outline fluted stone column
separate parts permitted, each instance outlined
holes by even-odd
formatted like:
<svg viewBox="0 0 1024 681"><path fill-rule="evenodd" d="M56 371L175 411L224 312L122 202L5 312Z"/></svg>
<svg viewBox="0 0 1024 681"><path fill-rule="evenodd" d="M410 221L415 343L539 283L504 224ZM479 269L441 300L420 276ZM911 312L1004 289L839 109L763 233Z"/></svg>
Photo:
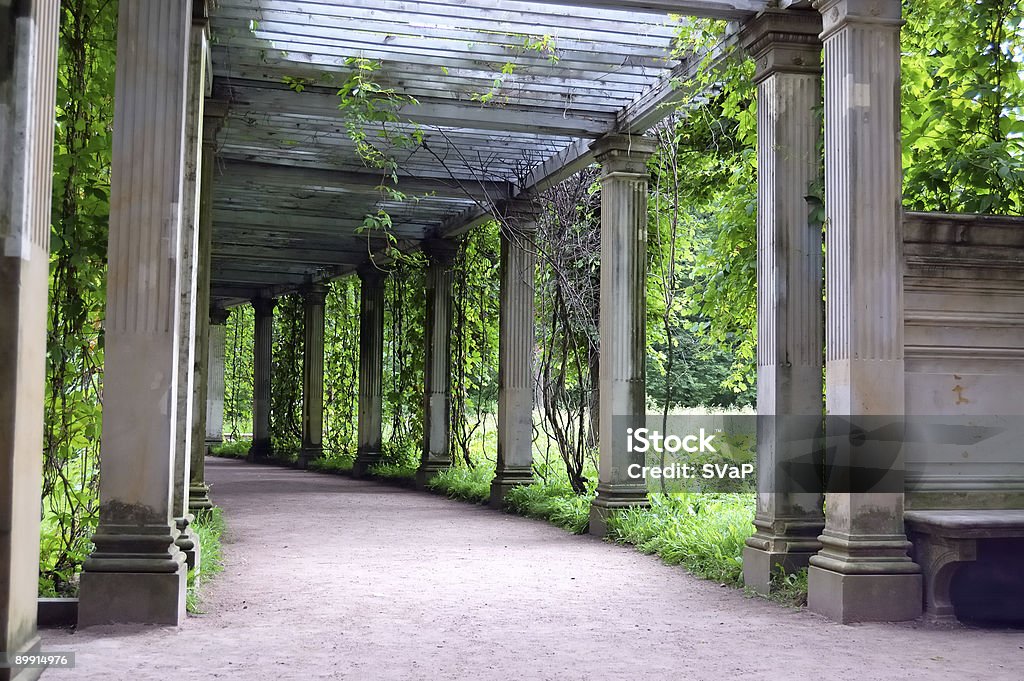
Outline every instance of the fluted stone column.
<svg viewBox="0 0 1024 681"><path fill-rule="evenodd" d="M302 444L297 463L298 468L307 468L310 461L323 457L323 423L325 304L328 287L322 284L311 284L304 290L304 328L305 336L303 362L303 399Z"/></svg>
<svg viewBox="0 0 1024 681"><path fill-rule="evenodd" d="M360 333L359 344L358 444L357 455L353 468L353 477L361 477L367 474L369 468L382 459L382 426L383 416L382 381L384 334L385 272L371 262L359 268L358 272L361 284Z"/></svg>
<svg viewBox="0 0 1024 681"><path fill-rule="evenodd" d="M178 624L185 612L185 557L174 542L178 534L171 514L177 408L179 321L175 311L179 285L179 241L184 200L185 123L191 3L180 1L123 3L119 12L109 240L104 389L104 416L101 449L99 525L92 539L96 549L85 562L80 584L79 627L112 622Z"/></svg>
<svg viewBox="0 0 1024 681"><path fill-rule="evenodd" d="M450 412L451 402L450 387L453 271L451 265L457 246L451 242L437 239L424 243L424 250L430 259L427 273L425 342L424 446L420 466L417 472L417 486L423 488L436 473L451 466L450 427Z"/></svg>
<svg viewBox="0 0 1024 681"><path fill-rule="evenodd" d="M837 417L849 417L854 423L866 416L898 416L904 414L903 308L902 278L900 100L900 48L901 4L899 0L821 0L814 5L822 13L825 54L826 276L826 407L830 419L826 435L848 453L854 466L862 452L884 446L852 447L855 438L834 431ZM918 566L906 555L909 548L903 525L903 492L853 490L827 493L827 515L821 551L809 560L809 609L839 621L902 620L918 617L922 607L922 583Z"/></svg>
<svg viewBox="0 0 1024 681"><path fill-rule="evenodd" d="M254 345L253 434L253 442L249 452L249 460L254 462L270 458L272 451L270 432L272 370L273 314L275 300L267 298L259 298L252 301L255 312Z"/></svg>
<svg viewBox="0 0 1024 681"><path fill-rule="evenodd" d="M536 237L538 208L531 200L522 200L508 207L502 228L500 264L498 439L496 472L491 487L490 505L502 507L505 495L512 487L533 483L533 379L535 328L535 305Z"/></svg>
<svg viewBox="0 0 1024 681"><path fill-rule="evenodd" d="M197 328L195 347L192 438L190 454L190 474L189 509L194 511L213 507L205 479L205 457L208 449L207 420L210 416L208 397L211 388L219 397L222 409L216 414L218 433L223 421L224 360L223 355L224 335L227 311L221 308L210 308L210 294L213 218L213 186L216 162L216 137L224 117L204 112L198 222L199 246L197 297ZM211 366L211 335L219 332L221 353L219 368ZM219 328L210 326L219 324Z"/></svg>
<svg viewBox="0 0 1024 681"><path fill-rule="evenodd" d="M207 411L205 444L207 449L223 443L226 351L226 325L229 315L229 309L213 307L210 312L210 321L208 342L208 382L206 406Z"/></svg>
<svg viewBox="0 0 1024 681"><path fill-rule="evenodd" d="M599 323L600 350L599 367L599 480L590 515L590 534L606 535L608 516L615 510L648 503L645 482L627 476L627 467L633 463L643 464L644 454L627 451L625 428L642 426L645 422L646 305L645 300L648 177L646 162L655 149L654 141L638 136L610 135L597 140L591 147L601 167L601 257Z"/></svg>
<svg viewBox="0 0 1024 681"><path fill-rule="evenodd" d="M38 0L0 5L0 312L0 492L0 649L12 654L38 652L37 615L40 497L42 470L43 426L53 139L59 5L58 0ZM37 679L42 669L0 669L0 681Z"/></svg>
<svg viewBox="0 0 1024 681"><path fill-rule="evenodd" d="M743 554L744 585L768 594L772 575L779 567L791 573L807 566L809 558L821 547L817 538L824 526L822 488L802 490L792 476L789 464L811 466L818 420L822 413L823 295L822 233L820 225L810 220L810 208L805 198L820 172L821 100L820 15L815 11L767 10L744 28L744 43L756 63L758 107L757 322L758 493L754 535L747 539Z"/></svg>
<svg viewBox="0 0 1024 681"><path fill-rule="evenodd" d="M180 241L180 262L178 307L179 333L178 356L177 419L175 445L175 476L173 500L173 513L179 533L176 543L185 554L188 569L199 567L199 548L196 536L190 525L194 518L190 511L191 464L197 414L195 408L195 393L198 387L196 372L198 356L197 345L203 326L201 319L206 313L205 297L200 294L200 265L203 255L200 235L200 172L202 164L203 116L206 75L206 20L193 20L190 36L184 177L183 208ZM197 309L203 309L204 315L197 315Z"/></svg>

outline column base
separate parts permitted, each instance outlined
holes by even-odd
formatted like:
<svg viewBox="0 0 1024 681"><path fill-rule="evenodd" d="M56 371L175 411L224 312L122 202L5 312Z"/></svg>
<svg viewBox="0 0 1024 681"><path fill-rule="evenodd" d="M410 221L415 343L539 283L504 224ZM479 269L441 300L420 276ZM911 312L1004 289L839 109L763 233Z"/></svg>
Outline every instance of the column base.
<svg viewBox="0 0 1024 681"><path fill-rule="evenodd" d="M775 552L749 546L744 547L742 555L744 585L763 595L769 595L773 589L771 583L773 575L779 572L780 567L787 574L793 574L808 566L810 557L814 555L816 551L801 551Z"/></svg>
<svg viewBox="0 0 1024 681"><path fill-rule="evenodd" d="M592 502L589 517L588 533L596 536L605 537L609 532L609 519L615 511L636 507L648 507L649 503L646 489L632 486L615 489L603 489L599 484L597 492L597 496Z"/></svg>
<svg viewBox="0 0 1024 681"><path fill-rule="evenodd" d="M197 534L192 526L194 518L190 513L187 517L175 519L176 525L180 533L175 541L176 546L181 550L185 557L186 569L198 571L200 564L200 548Z"/></svg>
<svg viewBox="0 0 1024 681"><path fill-rule="evenodd" d="M186 568L183 562L176 571L169 573L145 572L141 573L125 572L85 572L81 573L78 628L107 624L149 624L178 626L185 618Z"/></svg>
<svg viewBox="0 0 1024 681"><path fill-rule="evenodd" d="M22 668L18 669L8 668L0 668L0 681L35 681L40 678L46 668ZM39 636L34 634L26 643L18 647L14 650L7 652L11 655L22 654L35 654L40 652L40 648L41 640Z"/></svg>
<svg viewBox="0 0 1024 681"><path fill-rule="evenodd" d="M323 457L323 451L322 447L308 447L300 450L295 464L296 468L305 470L309 468L310 462Z"/></svg>
<svg viewBox="0 0 1024 681"><path fill-rule="evenodd" d="M430 480L440 472L451 467L451 460L424 460L421 464L416 474L415 483L416 488L420 490L425 490Z"/></svg>
<svg viewBox="0 0 1024 681"><path fill-rule="evenodd" d="M259 441L254 441L247 456L247 461L255 463L266 461L271 458L272 449L269 440L261 440Z"/></svg>
<svg viewBox="0 0 1024 681"><path fill-rule="evenodd" d="M354 462L352 472L352 478L362 478L369 475L369 469L382 461L382 453L378 451L366 450L360 449Z"/></svg>
<svg viewBox="0 0 1024 681"><path fill-rule="evenodd" d="M213 508L213 504L209 497L209 486L204 483L192 483L189 489L189 501L188 508L190 512L194 512L200 510Z"/></svg>
<svg viewBox="0 0 1024 681"><path fill-rule="evenodd" d="M870 622L874 621L889 622L913 620L921 616L923 583L921 574L845 574L811 565L808 571L808 609L839 623Z"/></svg>
<svg viewBox="0 0 1024 681"><path fill-rule="evenodd" d="M532 466L521 468L507 468L501 471L497 472L491 483L489 505L496 508L505 508L505 497L509 491L516 487L533 484L534 480Z"/></svg>

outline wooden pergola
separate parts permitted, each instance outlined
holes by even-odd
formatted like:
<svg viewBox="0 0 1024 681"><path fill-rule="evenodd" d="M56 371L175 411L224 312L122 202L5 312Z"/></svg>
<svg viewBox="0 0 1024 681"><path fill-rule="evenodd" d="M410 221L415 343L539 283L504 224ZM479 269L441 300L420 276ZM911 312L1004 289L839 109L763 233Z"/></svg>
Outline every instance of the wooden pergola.
<svg viewBox="0 0 1024 681"><path fill-rule="evenodd" d="M297 291L305 297L303 466L322 454L324 283L354 273L362 282L357 476L380 460L384 286L389 242L426 253L425 439L419 483L451 464L448 430L453 239L492 216L502 219L498 460L491 501L499 505L510 487L531 482L536 194L592 163L601 164L600 467L589 531L602 535L613 511L648 502L646 484L625 474L638 457L616 440L615 418L644 418L647 162L655 146L643 133L692 93L686 85L702 55L672 52L680 15L728 19L722 42L737 45L755 60L758 103L758 413L820 418L822 411L850 418L927 413L956 416L1023 403L1019 338L1024 269L1017 226L965 217L902 214L900 155L900 0L826 0L770 3L754 0L566 0L552 3L480 0L125 0L120 6L111 198L100 521L81 580L80 626L108 622L178 623L184 614L185 564L199 561L189 510L210 506L203 474L207 408L223 389L224 308L250 302L256 310L253 459L268 456L274 298ZM790 572L809 565L809 607L838 621L914 619L923 610L948 618L950 566L972 560L975 543L989 531L1020 536L1023 474L972 474L950 495L949 481L922 474L923 486L910 491L795 489L781 475L793 435L765 427L758 432L759 485L756 529L744 552L744 581L766 593L779 564ZM0 35L0 304L0 455L0 648L17 652L34 646L39 468L58 0L0 0L0 18L17 30ZM388 115L354 120L337 94L361 67ZM806 191L820 173L823 101L827 230L809 222ZM954 381L970 382L973 402L948 404ZM904 504L914 503L915 546L904 531ZM367 216L387 214L386 230L365 228ZM368 163L367 147L394 163Z"/></svg>

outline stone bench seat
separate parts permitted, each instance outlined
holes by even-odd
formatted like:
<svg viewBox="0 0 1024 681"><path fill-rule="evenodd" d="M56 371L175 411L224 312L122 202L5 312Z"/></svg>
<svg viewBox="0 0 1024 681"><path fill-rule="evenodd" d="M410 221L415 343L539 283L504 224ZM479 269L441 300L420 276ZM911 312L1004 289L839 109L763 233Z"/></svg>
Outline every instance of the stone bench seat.
<svg viewBox="0 0 1024 681"><path fill-rule="evenodd" d="M907 532L914 546L914 558L923 569L925 592L925 617L935 621L957 621L951 598L952 579L961 564L978 560L978 541L998 539L1024 539L1024 510L914 510L905 512L904 518Z"/></svg>

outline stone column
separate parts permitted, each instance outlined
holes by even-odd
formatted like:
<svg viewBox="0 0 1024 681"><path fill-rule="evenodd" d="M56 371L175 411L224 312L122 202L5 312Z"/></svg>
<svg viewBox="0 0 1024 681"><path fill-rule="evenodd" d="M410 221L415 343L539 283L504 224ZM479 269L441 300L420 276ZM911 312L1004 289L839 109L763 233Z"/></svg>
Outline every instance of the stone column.
<svg viewBox="0 0 1024 681"><path fill-rule="evenodd" d="M11 654L38 652L37 617L40 500L42 461L49 248L57 39L59 20L58 0L37 0L28 2L0 4L0 311L0 507L0 649ZM0 680L37 678L42 669L0 669Z"/></svg>
<svg viewBox="0 0 1024 681"><path fill-rule="evenodd" d="M224 380L223 359L224 326L228 313L222 308L210 308L210 293L213 219L213 188L216 160L216 136L223 120L221 115L211 115L204 111L198 221L199 253L198 263L197 310L197 328L194 353L193 426L192 430L189 501L191 511L212 508L208 486L205 481L205 458L207 451L207 419L209 415L208 396L212 380L218 383L212 386L222 401ZM210 368L211 324L219 324L221 349L219 373L211 377ZM217 416L219 425L223 421L222 410Z"/></svg>
<svg viewBox="0 0 1024 681"><path fill-rule="evenodd" d="M223 443L226 351L226 325L229 315L229 310L214 306L210 312L210 321L208 341L208 383L206 405L206 429L205 442L207 450Z"/></svg>
<svg viewBox="0 0 1024 681"><path fill-rule="evenodd" d="M199 564L199 549L197 539L190 525L194 518L190 510L191 464L195 423L199 413L195 410L197 351L197 339L201 335L203 326L196 309L206 310L206 305L201 302L199 263L203 256L200 235L200 169L202 165L203 113L206 76L206 20L193 21L190 35L183 205L181 234L178 308L179 338L178 352L177 419L175 445L175 476L173 500L173 512L179 533L176 543L185 554L187 567L194 570Z"/></svg>
<svg viewBox="0 0 1024 681"><path fill-rule="evenodd" d="M901 167L899 92L901 4L899 0L820 0L814 4L823 17L825 56L826 257L826 406L829 419L826 434L854 463L883 444L857 447L853 437L835 431L836 420L857 422L871 416L898 417L904 413ZM922 612L922 584L919 568L907 555L909 545L903 528L903 491L837 490L826 494L827 515L821 551L809 560L809 609L841 622L914 619Z"/></svg>
<svg viewBox="0 0 1024 681"><path fill-rule="evenodd" d="M599 321L600 350L599 365L599 480L590 515L590 533L604 536L607 532L607 519L614 510L647 503L646 482L628 477L626 468L633 463L644 463L643 453L630 453L626 448L625 428L644 426L646 403L645 385L646 329L646 309L645 300L648 176L646 162L655 149L654 141L639 136L609 135L596 141L591 148L602 167L601 186L601 261Z"/></svg>
<svg viewBox="0 0 1024 681"><path fill-rule="evenodd" d="M757 318L758 322L758 494L754 536L748 538L743 555L744 584L767 595L773 574L780 566L789 574L807 566L810 556L820 548L817 538L824 526L821 487L800 492L789 465L811 467L822 409L823 301L822 234L820 224L811 221L807 197L810 185L819 178L821 122L820 14L812 11L766 10L745 27L744 43L755 61L758 104Z"/></svg>
<svg viewBox="0 0 1024 681"><path fill-rule="evenodd" d="M500 265L498 439L496 472L491 487L490 504L497 507L503 506L505 494L513 487L533 483L533 381L535 329L535 306L536 238L538 208L533 201L526 199L509 205L502 227Z"/></svg>
<svg viewBox="0 0 1024 681"><path fill-rule="evenodd" d="M272 451L270 432L272 367L273 315L275 300L267 298L258 298L252 301L255 312L254 345L253 430L253 442L249 452L249 460L256 462L270 458Z"/></svg>
<svg viewBox="0 0 1024 681"><path fill-rule="evenodd" d="M430 260L427 272L425 342L424 447L420 466L417 472L417 486L422 489L435 474L451 466L450 427L450 410L451 402L450 387L453 273L451 263L458 247L452 242L436 239L424 243L424 249Z"/></svg>
<svg viewBox="0 0 1024 681"><path fill-rule="evenodd" d="M302 444L297 463L298 468L308 468L309 462L323 456L323 424L325 305L328 288L322 284L311 284L304 290L304 326L305 336L303 362L303 407Z"/></svg>
<svg viewBox="0 0 1024 681"><path fill-rule="evenodd" d="M358 448L353 470L353 477L364 477L371 466L379 462L382 457L382 379L384 336L385 272L372 263L367 263L358 270L361 284L359 379L358 410Z"/></svg>
<svg viewBox="0 0 1024 681"><path fill-rule="evenodd" d="M99 525L92 539L96 549L85 563L80 585L79 627L112 622L178 624L185 613L185 557L174 542L178 535L171 513L177 409L177 375L179 328L176 303L179 293L179 246L184 198L185 120L191 3L179 2L123 3L119 13L109 239L103 424L101 456Z"/></svg>

